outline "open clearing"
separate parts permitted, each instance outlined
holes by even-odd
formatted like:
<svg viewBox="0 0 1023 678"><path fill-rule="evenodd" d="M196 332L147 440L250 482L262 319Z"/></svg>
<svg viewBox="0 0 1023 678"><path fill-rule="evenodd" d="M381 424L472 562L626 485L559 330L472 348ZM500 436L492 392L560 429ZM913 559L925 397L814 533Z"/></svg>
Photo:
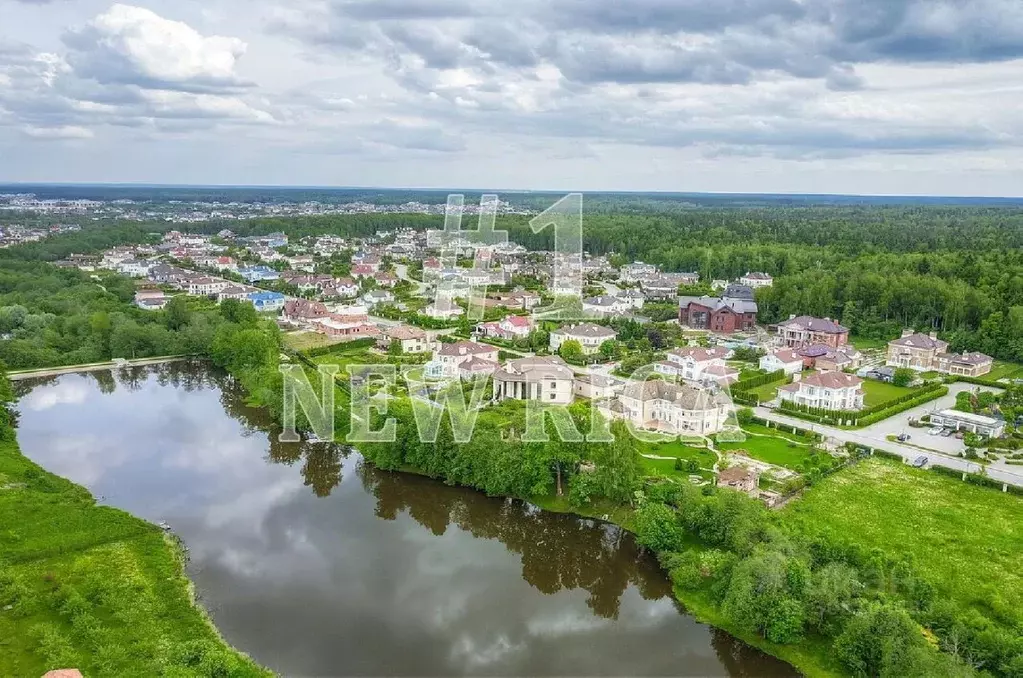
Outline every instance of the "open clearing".
<svg viewBox="0 0 1023 678"><path fill-rule="evenodd" d="M857 544L868 549L877 547L893 555L911 555L920 569L942 594L964 606L970 606L987 616L1023 623L1023 570L1020 566L1023 549L1023 498L984 487L975 486L933 472L918 470L891 460L872 458L824 479L781 512L782 521L807 534L830 533L833 537Z"/></svg>

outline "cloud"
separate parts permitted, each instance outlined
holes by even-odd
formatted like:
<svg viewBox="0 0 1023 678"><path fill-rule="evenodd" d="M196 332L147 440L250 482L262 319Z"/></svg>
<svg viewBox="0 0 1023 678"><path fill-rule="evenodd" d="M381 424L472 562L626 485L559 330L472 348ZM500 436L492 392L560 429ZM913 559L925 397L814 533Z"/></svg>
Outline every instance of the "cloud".
<svg viewBox="0 0 1023 678"><path fill-rule="evenodd" d="M85 26L68 31L62 38L69 49L68 61L80 77L91 78L102 84L122 84L196 92L232 90L246 85L235 72L237 61L246 52L246 43L236 38L202 35L185 23L166 19L147 9L127 5L115 4L106 12L89 21Z"/></svg>

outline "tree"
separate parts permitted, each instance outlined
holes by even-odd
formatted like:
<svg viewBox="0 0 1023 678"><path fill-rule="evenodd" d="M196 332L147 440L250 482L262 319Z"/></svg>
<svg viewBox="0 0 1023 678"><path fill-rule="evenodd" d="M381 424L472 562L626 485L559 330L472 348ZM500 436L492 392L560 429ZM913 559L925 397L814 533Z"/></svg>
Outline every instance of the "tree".
<svg viewBox="0 0 1023 678"><path fill-rule="evenodd" d="M611 432L614 437L613 442L593 444L591 458L596 467L593 475L597 491L606 498L619 503L632 503L635 490L639 487L641 474L639 450L634 439L623 422L617 421L611 425Z"/></svg>
<svg viewBox="0 0 1023 678"><path fill-rule="evenodd" d="M751 408L743 407L736 410L736 418L740 426L745 426L753 422L754 412Z"/></svg>
<svg viewBox="0 0 1023 678"><path fill-rule="evenodd" d="M617 342L613 340L606 340L600 345L599 350L602 356L606 360L614 360L619 356L620 352L619 346Z"/></svg>
<svg viewBox="0 0 1023 678"><path fill-rule="evenodd" d="M906 387L915 379L916 375L913 369L907 368L897 368L893 374L892 383L897 386Z"/></svg>
<svg viewBox="0 0 1023 678"><path fill-rule="evenodd" d="M391 356L398 356L402 355L403 351L402 346L402 342L397 339L392 339L388 346L388 354Z"/></svg>
<svg viewBox="0 0 1023 678"><path fill-rule="evenodd" d="M559 350L559 355L567 362L582 362L585 357L581 343L577 340L567 340L560 345Z"/></svg>
<svg viewBox="0 0 1023 678"><path fill-rule="evenodd" d="M636 514L635 527L638 543L657 552L681 551L684 545L685 534L674 510L662 503L650 502L639 509Z"/></svg>
<svg viewBox="0 0 1023 678"><path fill-rule="evenodd" d="M839 660L856 676L877 676L883 678L909 675L915 652L924 646L923 636L920 629L905 610L892 604L872 603L852 617L834 644L834 649Z"/></svg>
<svg viewBox="0 0 1023 678"><path fill-rule="evenodd" d="M187 325L191 317L191 312L188 306L188 300L187 296L182 294L172 297L167 303L164 309L166 326L172 330L177 330Z"/></svg>

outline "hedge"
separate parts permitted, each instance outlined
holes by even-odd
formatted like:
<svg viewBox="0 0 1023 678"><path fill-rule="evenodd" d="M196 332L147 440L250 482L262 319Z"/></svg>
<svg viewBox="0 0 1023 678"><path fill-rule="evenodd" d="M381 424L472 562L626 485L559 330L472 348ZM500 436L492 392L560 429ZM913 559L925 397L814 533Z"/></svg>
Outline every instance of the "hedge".
<svg viewBox="0 0 1023 678"><path fill-rule="evenodd" d="M737 391L742 392L777 381L785 379L785 374L783 370L779 370L774 372L754 376L747 379L738 381L730 387L733 393Z"/></svg>
<svg viewBox="0 0 1023 678"><path fill-rule="evenodd" d="M860 427L872 424L912 408L948 394L948 387L938 385L918 391L860 411L834 411L808 407L783 401L779 404L778 411L791 416L821 423L836 423L844 421L853 421L852 425Z"/></svg>
<svg viewBox="0 0 1023 678"><path fill-rule="evenodd" d="M300 352L301 356L316 357L338 352L339 349L345 349L371 347L375 345L377 340L374 338L363 338L346 342L342 342L308 349Z"/></svg>
<svg viewBox="0 0 1023 678"><path fill-rule="evenodd" d="M963 479L969 484L1000 490L1002 490L1003 485L1007 485L1007 491L1010 493L1023 496L1023 488L987 477L979 474L965 472L965 480L963 472L945 467L936 465L929 467L931 471L939 474L958 479Z"/></svg>
<svg viewBox="0 0 1023 678"><path fill-rule="evenodd" d="M993 380L976 377L972 377L961 375L951 375L954 376L953 382L961 382L1003 389L1006 387L1006 384Z"/></svg>

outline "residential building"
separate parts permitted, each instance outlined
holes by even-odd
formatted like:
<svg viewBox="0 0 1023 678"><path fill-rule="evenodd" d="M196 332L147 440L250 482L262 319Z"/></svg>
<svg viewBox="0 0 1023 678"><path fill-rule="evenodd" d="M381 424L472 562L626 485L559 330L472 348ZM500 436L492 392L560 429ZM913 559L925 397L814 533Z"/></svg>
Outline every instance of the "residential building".
<svg viewBox="0 0 1023 678"><path fill-rule="evenodd" d="M841 372L818 372L801 379L797 376L797 381L779 388L778 393L780 400L815 408L838 411L857 411L863 408L864 392L861 387L863 379Z"/></svg>
<svg viewBox="0 0 1023 678"><path fill-rule="evenodd" d="M280 276L277 271L266 266L256 266L239 268L238 272L246 282L252 283L256 282L277 280Z"/></svg>
<svg viewBox="0 0 1023 678"><path fill-rule="evenodd" d="M717 486L723 488L728 488L752 495L756 495L759 491L759 475L757 471L746 466L739 465L722 470L718 475L717 482Z"/></svg>
<svg viewBox="0 0 1023 678"><path fill-rule="evenodd" d="M601 296L584 298L582 304L583 311L589 316L593 316L602 318L631 312L634 308L631 301L614 296L606 295Z"/></svg>
<svg viewBox="0 0 1023 678"><path fill-rule="evenodd" d="M288 322L298 324L302 324L316 319L330 316L330 312L324 304L320 302L301 299L286 300L283 308L282 319Z"/></svg>
<svg viewBox="0 0 1023 678"><path fill-rule="evenodd" d="M815 369L822 371L833 371L854 370L858 368L862 360L862 355L852 344L846 344L835 348L822 344L812 344L794 350L797 355L803 358L804 368Z"/></svg>
<svg viewBox="0 0 1023 678"><path fill-rule="evenodd" d="M281 310L284 306L286 299L284 295L277 292L267 291L261 291L252 293L248 295L248 300L252 302L257 311L262 312L276 312Z"/></svg>
<svg viewBox="0 0 1023 678"><path fill-rule="evenodd" d="M611 408L638 428L661 431L669 434L692 433L700 435L707 435L722 431L731 411L731 401L724 392L716 388L700 388L685 384L678 384L659 380L631 381L627 383L617 400L618 408Z"/></svg>
<svg viewBox="0 0 1023 678"><path fill-rule="evenodd" d="M769 274L762 272L748 272L747 274L739 278L739 284L754 288L769 287L773 284L773 278Z"/></svg>
<svg viewBox="0 0 1023 678"><path fill-rule="evenodd" d="M574 376L574 392L577 397L583 397L593 400L610 399L624 391L625 384L623 380L611 376L589 373Z"/></svg>
<svg viewBox="0 0 1023 678"><path fill-rule="evenodd" d="M886 364L893 367L908 368L920 371L937 371L942 373L973 377L978 377L991 371L994 362L991 357L981 353L968 353L958 354L948 353L948 343L937 338L936 333L932 332L927 335L905 329L900 338L889 342Z"/></svg>
<svg viewBox="0 0 1023 678"><path fill-rule="evenodd" d="M731 333L739 331L749 331L755 328L758 309L756 302L745 299L726 297L714 297L706 296L698 297L684 296L679 298L679 323L694 329L703 329L719 333Z"/></svg>
<svg viewBox="0 0 1023 678"><path fill-rule="evenodd" d="M415 354L429 352L431 349L426 332L416 327L405 325L394 327L386 329L383 334L386 345L382 347L387 349L392 341L400 342L402 352L408 354Z"/></svg>
<svg viewBox="0 0 1023 678"><path fill-rule="evenodd" d="M803 370L804 364L804 360L802 356L797 355L793 349L784 348L776 350L760 358L759 365L760 369L770 372L782 371L787 375L791 375L799 373Z"/></svg>
<svg viewBox="0 0 1023 678"><path fill-rule="evenodd" d="M231 286L230 282L226 280L204 276L201 276L190 279L187 284L187 291L190 295L197 296L205 296L215 294L223 289Z"/></svg>
<svg viewBox="0 0 1023 678"><path fill-rule="evenodd" d="M466 312L462 307L450 300L440 300L442 301L426 306L422 312L424 316L439 320L454 320L462 315Z"/></svg>
<svg viewBox="0 0 1023 678"><path fill-rule="evenodd" d="M395 297L393 293L387 290L377 289L379 290L372 290L363 295L362 299L371 307L377 305L394 303Z"/></svg>
<svg viewBox="0 0 1023 678"><path fill-rule="evenodd" d="M115 264L115 269L123 275L134 277L146 277L155 263L149 261L137 259L126 259Z"/></svg>
<svg viewBox="0 0 1023 678"><path fill-rule="evenodd" d="M550 333L550 348L551 352L557 352L565 341L574 340L581 344L583 353L588 355L597 353L601 345L606 341L617 339L617 333L610 328L590 323L581 323L562 327Z"/></svg>
<svg viewBox="0 0 1023 678"><path fill-rule="evenodd" d="M375 326L369 323L366 315L346 315L334 313L328 316L315 319L312 323L315 327L317 332L342 341L349 341L366 338L377 337L380 331Z"/></svg>
<svg viewBox="0 0 1023 678"><path fill-rule="evenodd" d="M792 315L789 319L777 324L776 330L784 345L791 348L808 346L814 344L823 344L832 348L837 348L848 343L849 330L828 318L821 319L809 316L798 316Z"/></svg>
<svg viewBox="0 0 1023 678"><path fill-rule="evenodd" d="M230 285L223 288L217 292L217 301L221 302L226 299L244 300L248 300L248 295L259 290L248 286Z"/></svg>
<svg viewBox="0 0 1023 678"><path fill-rule="evenodd" d="M510 398L522 400L537 400L551 404L570 404L574 396L574 373L558 356L516 359L509 361L494 373L494 399L498 401Z"/></svg>
<svg viewBox="0 0 1023 678"><path fill-rule="evenodd" d="M637 282L642 279L653 276L657 274L657 267L652 265L641 262L636 262L623 266L620 270L619 278L622 282L629 283Z"/></svg>
<svg viewBox="0 0 1023 678"><path fill-rule="evenodd" d="M1001 437L1005 432L1005 422L991 417L949 409L930 414L930 424L957 431L962 430L993 438Z"/></svg>
<svg viewBox="0 0 1023 678"><path fill-rule="evenodd" d="M666 360L655 364L654 368L658 373L677 376L687 381L694 382L704 381L707 370L712 367L726 367L726 360L731 351L722 347L705 348L697 346L690 346L672 350L667 353ZM709 375L710 380L714 380L716 375Z"/></svg>
<svg viewBox="0 0 1023 678"><path fill-rule="evenodd" d="M434 353L432 362L440 367L434 370L427 370L428 373L447 378L456 378L460 376L459 368L464 363L476 358L494 363L498 363L499 348L492 346L470 341L461 341L454 343L439 343Z"/></svg>
<svg viewBox="0 0 1023 678"><path fill-rule="evenodd" d="M528 337L534 326L532 318L527 316L510 315L502 320L480 324L476 329L482 336L510 341L515 339Z"/></svg>
<svg viewBox="0 0 1023 678"><path fill-rule="evenodd" d="M672 299L677 298L679 283L673 279L663 276L645 278L640 282L642 291L647 299Z"/></svg>
<svg viewBox="0 0 1023 678"><path fill-rule="evenodd" d="M135 305L144 310L158 310L163 309L166 305L168 300L163 291L158 289L141 289L136 292L134 300Z"/></svg>

